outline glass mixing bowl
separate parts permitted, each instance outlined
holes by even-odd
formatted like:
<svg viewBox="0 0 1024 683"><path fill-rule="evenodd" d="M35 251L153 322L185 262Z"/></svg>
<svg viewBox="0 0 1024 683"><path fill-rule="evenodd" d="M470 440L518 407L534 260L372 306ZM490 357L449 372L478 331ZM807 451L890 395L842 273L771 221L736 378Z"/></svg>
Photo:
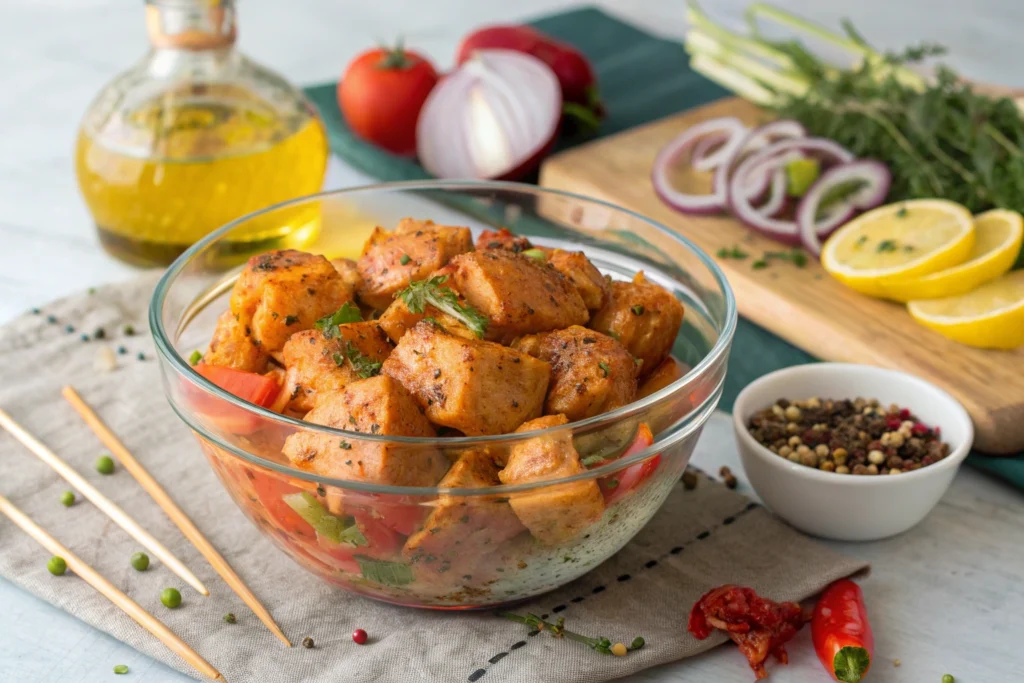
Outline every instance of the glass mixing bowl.
<svg viewBox="0 0 1024 683"><path fill-rule="evenodd" d="M637 214L594 199L514 183L420 182L384 184L321 194L280 204L233 222L193 246L169 268L154 293L149 316L169 403L191 430L232 499L261 530L305 569L345 589L390 602L429 608L478 608L521 600L554 589L586 573L623 547L655 514L683 472L703 426L719 400L736 319L735 301L723 274L710 257L686 239ZM332 429L277 414L234 397L197 374L185 359L208 344L218 314L227 309L230 289L248 256L232 236L292 215L298 206L319 215L320 229L304 249L330 257L358 257L364 240L376 224L390 228L406 215L479 230L506 227L540 245L582 250L601 271L614 279L629 279L639 271L674 293L685 306L684 322L675 343L674 356L682 365L681 376L627 406L571 424L532 432L481 437L421 438L387 436ZM412 488L328 478L292 467L280 451L286 438L301 431L336 440L356 458L388 448L394 457L458 459L481 457L503 461L514 446L552 441L575 447L588 470L570 477L528 484L482 488Z"/></svg>

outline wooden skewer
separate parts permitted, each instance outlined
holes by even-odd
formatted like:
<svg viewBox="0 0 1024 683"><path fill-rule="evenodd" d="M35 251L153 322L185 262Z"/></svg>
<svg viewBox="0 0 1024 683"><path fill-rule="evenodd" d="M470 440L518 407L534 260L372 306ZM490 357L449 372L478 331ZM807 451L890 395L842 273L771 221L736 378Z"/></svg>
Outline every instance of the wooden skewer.
<svg viewBox="0 0 1024 683"><path fill-rule="evenodd" d="M0 510L18 526L52 554L62 557L70 569L144 628L154 635L172 651L209 678L222 681L222 675L189 646L160 621L116 587L39 526L5 497L0 494Z"/></svg>
<svg viewBox="0 0 1024 683"><path fill-rule="evenodd" d="M46 446L13 420L6 412L0 409L0 424L28 449L53 469L124 530L157 557L177 575L192 586L204 596L208 596L209 592L199 579L174 555L162 544L137 523L121 508L106 497Z"/></svg>
<svg viewBox="0 0 1024 683"><path fill-rule="evenodd" d="M276 623L270 613L259 601L238 575L161 486L134 457L110 429L71 386L65 386L61 393L105 446L114 454L127 470L150 495L178 527L182 533L200 552L234 592L241 598L276 637L289 647L291 643Z"/></svg>

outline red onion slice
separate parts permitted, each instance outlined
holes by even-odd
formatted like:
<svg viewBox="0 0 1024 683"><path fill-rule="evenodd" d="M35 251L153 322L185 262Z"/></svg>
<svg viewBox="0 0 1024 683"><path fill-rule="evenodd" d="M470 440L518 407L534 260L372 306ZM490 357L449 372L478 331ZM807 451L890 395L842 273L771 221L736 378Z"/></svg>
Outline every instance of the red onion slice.
<svg viewBox="0 0 1024 683"><path fill-rule="evenodd" d="M692 153L690 163L695 170L703 172L712 172L728 159L732 157L746 135L747 130L744 126L743 131L737 130L733 134L724 133L709 135L703 138L696 144Z"/></svg>
<svg viewBox="0 0 1024 683"><path fill-rule="evenodd" d="M846 163L853 160L854 155L833 141L822 138L798 138L778 141L768 145L740 162L730 179L726 193L730 209L737 218L753 229L777 240L794 245L801 244L800 232L795 220L781 219L763 214L755 208L744 190L749 182L747 175L758 170L771 171L785 168L787 152L796 152L823 158L833 163Z"/></svg>
<svg viewBox="0 0 1024 683"><path fill-rule="evenodd" d="M553 71L536 57L512 50L478 50L470 59L441 80L426 99L417 122L417 151L420 162L432 175L443 178L489 178L510 177L530 169L554 140L561 117L561 88Z"/></svg>
<svg viewBox="0 0 1024 683"><path fill-rule="evenodd" d="M806 138L806 129L797 120L781 119L768 123L749 131L736 147L732 156L719 165L714 176L714 191L723 193L728 198L729 180L732 172L745 157L759 151L771 143L786 139ZM747 196L752 202L761 196L769 189L770 174L766 173L757 177L751 176Z"/></svg>
<svg viewBox="0 0 1024 683"><path fill-rule="evenodd" d="M863 159L834 166L823 173L802 198L797 208L796 217L801 242L809 251L820 256L822 246L821 241L860 210L870 209L881 204L887 196L892 180L891 172L885 164L875 160ZM818 217L819 206L829 191L843 184L860 181L864 185L832 207L824 217Z"/></svg>
<svg viewBox="0 0 1024 683"><path fill-rule="evenodd" d="M777 168L769 174L771 178L770 191L767 201L756 208L757 212L765 216L775 217L785 208L787 196L788 180L784 168ZM784 161L783 165L790 162Z"/></svg>
<svg viewBox="0 0 1024 683"><path fill-rule="evenodd" d="M688 150L699 142L702 138L715 134L727 134L733 138L742 137L746 129L736 117L722 117L702 122L689 128L666 145L657 155L652 170L652 184L657 195L668 205L684 213L701 214L715 213L725 208L726 203L724 194L716 188L711 194L699 195L689 194L681 192L674 187L669 178L669 172L675 162Z"/></svg>

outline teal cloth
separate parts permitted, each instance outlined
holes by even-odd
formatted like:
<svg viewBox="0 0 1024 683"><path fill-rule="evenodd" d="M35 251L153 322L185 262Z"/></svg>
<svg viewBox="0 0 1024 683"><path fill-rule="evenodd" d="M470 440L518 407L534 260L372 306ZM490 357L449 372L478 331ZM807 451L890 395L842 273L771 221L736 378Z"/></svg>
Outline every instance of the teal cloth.
<svg viewBox="0 0 1024 683"><path fill-rule="evenodd" d="M727 96L728 92L690 69L687 56L680 44L655 37L594 8L584 8L536 19L530 23L543 32L576 45L594 64L608 115L600 130L600 136L610 135ZM336 103L336 83L309 86L305 91L322 114L333 152L356 168L374 177L389 181L426 179L431 176L413 160L398 157L356 138L347 127ZM776 369L817 360L804 351L746 320L740 320L733 344L721 407L730 411L737 394L750 381ZM969 463L1024 489L1024 455L1013 457L989 457L972 453ZM560 149L583 143L586 138L559 141Z"/></svg>

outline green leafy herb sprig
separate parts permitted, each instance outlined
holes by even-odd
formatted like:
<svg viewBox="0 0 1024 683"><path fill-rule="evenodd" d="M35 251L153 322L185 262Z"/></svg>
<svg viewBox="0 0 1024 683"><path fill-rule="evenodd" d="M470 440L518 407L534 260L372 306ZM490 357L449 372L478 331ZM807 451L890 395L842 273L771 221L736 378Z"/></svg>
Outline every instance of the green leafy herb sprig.
<svg viewBox="0 0 1024 683"><path fill-rule="evenodd" d="M714 23L690 0L687 16L691 28L685 43L693 68L751 101L774 110L780 117L796 119L805 125L810 134L834 140L857 156L884 161L893 175L888 201L937 197L959 202L975 213L994 207L1013 208L1024 206L1024 122L1017 105L1009 98L995 98L979 93L950 69L939 65L932 80L926 79L908 67L945 52L941 46L925 44L885 55L873 49L848 21L843 23L844 34L835 33L763 2L753 3L746 13L753 32L743 36ZM764 38L758 29L766 20L845 50L853 59L853 67L838 66L817 56L797 40L777 41Z"/></svg>
<svg viewBox="0 0 1024 683"><path fill-rule="evenodd" d="M546 630L554 637L559 638L563 637L585 645L602 654L617 654L612 651L614 647L622 647L622 645L614 644L605 637L591 638L564 628L565 618L560 618L554 623L548 622L533 614L521 615L509 612L501 612L497 615L509 620L526 625L538 631ZM624 651L632 651L640 649L645 645L645 638L637 636Z"/></svg>
<svg viewBox="0 0 1024 683"><path fill-rule="evenodd" d="M488 318L471 306L462 304L454 291L443 286L448 278L447 274L413 282L405 289L397 293L396 297L401 298L412 313L423 313L427 306L431 306L459 321L479 338L484 336L489 322Z"/></svg>
<svg viewBox="0 0 1024 683"><path fill-rule="evenodd" d="M338 325L364 321L361 312L358 307L349 302L345 302L335 313L321 318L314 323L315 328L323 333L326 338L333 338L339 335Z"/></svg>
<svg viewBox="0 0 1024 683"><path fill-rule="evenodd" d="M342 344L344 355L337 353L333 354L333 359L337 366L341 367L345 364L346 360L350 363L353 369L360 377L364 379L378 375L382 367L382 362L373 360L360 352L354 345L345 340Z"/></svg>

